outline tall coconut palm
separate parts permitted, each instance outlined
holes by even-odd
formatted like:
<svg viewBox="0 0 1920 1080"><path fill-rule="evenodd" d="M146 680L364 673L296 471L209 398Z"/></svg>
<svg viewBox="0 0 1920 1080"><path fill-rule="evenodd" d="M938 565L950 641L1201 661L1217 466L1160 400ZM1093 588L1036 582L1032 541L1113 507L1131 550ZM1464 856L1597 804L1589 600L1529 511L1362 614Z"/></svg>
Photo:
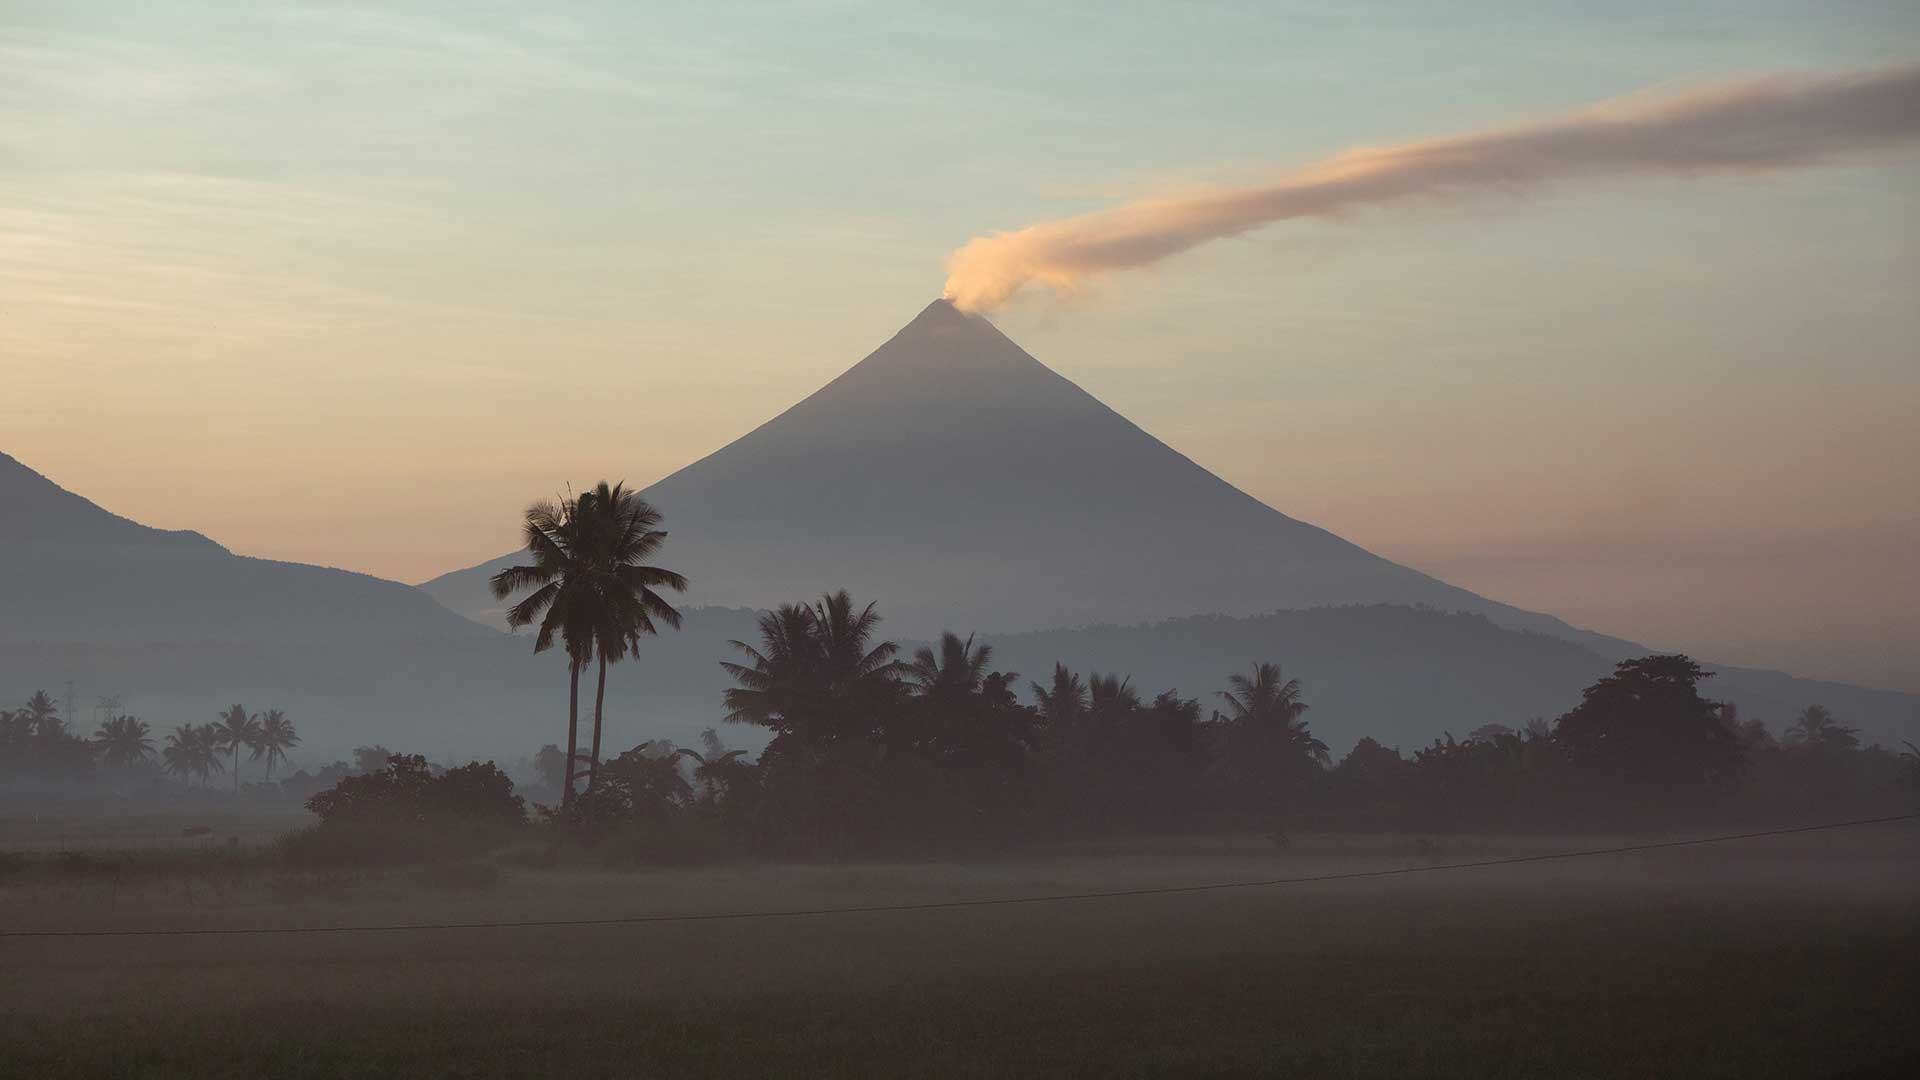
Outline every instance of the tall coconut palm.
<svg viewBox="0 0 1920 1080"><path fill-rule="evenodd" d="M1783 736L1783 741L1790 746L1821 750L1850 750L1858 747L1857 729L1842 726L1828 709L1818 704L1806 706L1788 725Z"/></svg>
<svg viewBox="0 0 1920 1080"><path fill-rule="evenodd" d="M658 528L663 519L657 509L621 484L602 482L580 498L576 513L585 519L580 533L589 540L587 565L591 575L587 619L591 632L591 644L598 663L587 787L591 790L598 772L601 750L607 667L637 650L641 638L657 634L659 622L677 630L682 622L680 613L656 589L684 592L688 581L678 573L644 563L661 548L668 533Z"/></svg>
<svg viewBox="0 0 1920 1080"><path fill-rule="evenodd" d="M184 779L193 775L196 770L194 746L197 741L197 734L192 724L181 724L167 736L161 753L163 768L168 775Z"/></svg>
<svg viewBox="0 0 1920 1080"><path fill-rule="evenodd" d="M285 761L286 751L298 745L300 740L294 725L281 709L268 709L260 720L260 731L257 742L253 744L253 758L258 759L264 756L266 760L265 771L267 781L271 781L271 774L276 761Z"/></svg>
<svg viewBox="0 0 1920 1080"><path fill-rule="evenodd" d="M167 737L162 756L164 768L169 773L183 778L197 776L204 786L211 774L224 768L219 759L217 741L214 734L217 724L200 725L180 724Z"/></svg>
<svg viewBox="0 0 1920 1080"><path fill-rule="evenodd" d="M1324 766L1329 763L1328 749L1324 743L1311 735L1301 717L1309 708L1300 696L1302 689L1299 679L1285 679L1279 664L1256 663L1251 677L1235 674L1229 678L1230 690L1220 692L1219 697L1227 703L1227 720L1232 727L1242 732L1247 741L1270 745L1278 743Z"/></svg>
<svg viewBox="0 0 1920 1080"><path fill-rule="evenodd" d="M238 793L240 778L238 767L239 752L243 748L254 749L259 745L262 729L257 715L249 715L243 705L235 704L221 714L209 732L212 747L231 752L234 776L234 791Z"/></svg>
<svg viewBox="0 0 1920 1080"><path fill-rule="evenodd" d="M153 753L150 727L147 723L129 715L121 715L102 722L92 739L103 762L113 766L130 769L146 763Z"/></svg>
<svg viewBox="0 0 1920 1080"><path fill-rule="evenodd" d="M43 738L48 738L65 732L65 723L58 715L58 706L43 689L31 696L17 715L24 719L34 735Z"/></svg>
<svg viewBox="0 0 1920 1080"><path fill-rule="evenodd" d="M523 538L531 563L508 567L490 578L490 590L498 600L530 588L534 590L507 611L507 623L515 629L538 623L533 650L540 654L560 641L568 657L568 699L567 760L561 796L563 810L572 807L578 752L579 675L595 651L594 616L599 605L595 596L595 539L591 532L592 510L584 495L570 501L544 501L530 505L523 516Z"/></svg>

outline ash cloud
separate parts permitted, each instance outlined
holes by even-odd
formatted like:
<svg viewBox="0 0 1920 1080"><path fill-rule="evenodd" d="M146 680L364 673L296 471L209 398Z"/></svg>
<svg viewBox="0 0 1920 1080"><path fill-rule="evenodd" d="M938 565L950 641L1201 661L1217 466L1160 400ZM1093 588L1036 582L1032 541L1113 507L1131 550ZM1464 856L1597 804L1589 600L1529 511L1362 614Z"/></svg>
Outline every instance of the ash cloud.
<svg viewBox="0 0 1920 1080"><path fill-rule="evenodd" d="M1139 202L1090 214L975 238L949 256L945 296L964 311L992 311L1032 284L1067 295L1098 274L1148 265L1202 244L1290 219L1324 217L1414 199L1537 189L1556 182L1656 174L1722 175L1809 167L1894 146L1920 136L1920 64L1815 77L1776 75L1661 97L1639 94L1538 123L1342 153L1261 186Z"/></svg>

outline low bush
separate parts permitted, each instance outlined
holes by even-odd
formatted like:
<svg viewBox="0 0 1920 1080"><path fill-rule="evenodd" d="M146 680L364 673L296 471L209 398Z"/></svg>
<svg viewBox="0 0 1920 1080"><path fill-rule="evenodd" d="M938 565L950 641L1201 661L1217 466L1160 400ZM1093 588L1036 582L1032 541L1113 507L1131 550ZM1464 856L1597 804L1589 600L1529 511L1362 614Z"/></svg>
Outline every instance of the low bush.
<svg viewBox="0 0 1920 1080"><path fill-rule="evenodd" d="M525 800L514 794L512 781L492 763L473 763L435 775L421 755L390 755L386 768L363 775L347 776L307 800L307 806L321 821L316 825L283 836L278 842L281 855L297 865L322 866L413 863L474 856L498 848L526 826Z"/></svg>

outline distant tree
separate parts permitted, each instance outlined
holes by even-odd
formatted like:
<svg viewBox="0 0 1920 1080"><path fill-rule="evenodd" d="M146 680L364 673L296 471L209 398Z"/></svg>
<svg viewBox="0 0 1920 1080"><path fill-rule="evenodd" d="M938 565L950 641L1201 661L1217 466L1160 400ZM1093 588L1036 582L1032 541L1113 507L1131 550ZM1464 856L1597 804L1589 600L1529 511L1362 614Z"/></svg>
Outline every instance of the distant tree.
<svg viewBox="0 0 1920 1080"><path fill-rule="evenodd" d="M1219 692L1218 697L1227 703L1227 716L1229 720L1265 730L1289 729L1309 708L1301 699L1302 686L1298 679L1285 679L1278 663L1256 663L1251 677L1236 674L1229 677L1230 690Z"/></svg>
<svg viewBox="0 0 1920 1080"><path fill-rule="evenodd" d="M48 738L65 733L65 723L58 715L58 706L44 690L38 690L27 701L19 714L32 734L42 738Z"/></svg>
<svg viewBox="0 0 1920 1080"><path fill-rule="evenodd" d="M1750 759L1777 748L1776 741L1763 722L1757 718L1742 720L1736 702L1726 702L1719 705L1718 714L1723 725L1733 732L1743 758Z"/></svg>
<svg viewBox="0 0 1920 1080"><path fill-rule="evenodd" d="M1581 703L1558 720L1554 735L1567 763L1590 789L1590 795L1608 804L1643 808L1680 803L1697 803L1727 791L1739 777L1743 759L1736 734L1723 719L1718 705L1699 695L1698 684L1712 674L1684 655L1653 655L1620 662L1613 673L1585 689Z"/></svg>
<svg viewBox="0 0 1920 1080"><path fill-rule="evenodd" d="M1467 742L1491 742L1507 736L1512 736L1516 733L1508 726L1496 723L1488 723L1480 726L1469 732Z"/></svg>
<svg viewBox="0 0 1920 1080"><path fill-rule="evenodd" d="M1309 707L1302 699L1301 681L1285 677L1278 663L1255 663L1250 675L1230 675L1229 689L1216 695L1227 705L1220 722L1222 735L1215 763L1231 798L1246 810L1274 811L1312 774L1330 764L1327 744L1313 736L1303 717Z"/></svg>
<svg viewBox="0 0 1920 1080"><path fill-rule="evenodd" d="M238 792L240 779L238 767L239 753L242 748L256 749L259 745L263 729L257 716L249 714L241 704L234 704L220 715L211 733L215 745L231 754L234 776L234 790Z"/></svg>
<svg viewBox="0 0 1920 1080"><path fill-rule="evenodd" d="M644 744L624 752L607 763L601 783L587 792L580 804L593 823L600 826L639 821L662 822L693 801L693 790L679 770L677 754L659 753L660 747Z"/></svg>
<svg viewBox="0 0 1920 1080"><path fill-rule="evenodd" d="M914 659L905 666L904 675L920 697L962 699L979 691L992 657L992 647L984 643L975 648L972 634L963 641L953 632L943 632L938 655L932 647L922 647L916 651Z"/></svg>
<svg viewBox="0 0 1920 1080"><path fill-rule="evenodd" d="M435 773L423 756L394 754L380 770L340 778L332 787L309 798L306 805L326 825L346 824L391 825L516 826L525 823L524 803L513 791L512 781L491 762L470 764Z"/></svg>
<svg viewBox="0 0 1920 1080"><path fill-rule="evenodd" d="M706 772L731 763L745 756L749 752L739 749L727 749L713 728L706 728L701 733L703 751L696 751L690 748L679 748L675 753L692 761L696 778L704 781Z"/></svg>
<svg viewBox="0 0 1920 1080"><path fill-rule="evenodd" d="M1513 826L1533 783L1540 774L1540 754L1550 745L1508 732L1459 742L1450 733L1414 753L1406 773L1406 788L1411 808L1422 829L1471 827L1498 828Z"/></svg>
<svg viewBox="0 0 1920 1080"><path fill-rule="evenodd" d="M1028 683L1038 708L1049 721L1071 718L1085 711L1088 705L1087 689L1079 676L1056 661L1051 684L1045 687L1037 681Z"/></svg>
<svg viewBox="0 0 1920 1080"><path fill-rule="evenodd" d="M351 754L353 771L362 774L374 773L386 768L394 753L385 746L377 745L356 747Z"/></svg>
<svg viewBox="0 0 1920 1080"><path fill-rule="evenodd" d="M129 714L108 719L100 724L93 740L101 760L116 768L131 769L144 764L153 756L153 746L150 726Z"/></svg>
<svg viewBox="0 0 1920 1080"><path fill-rule="evenodd" d="M1404 790L1409 765L1396 749L1388 748L1371 737L1362 737L1332 770L1331 782L1337 805L1361 820L1380 825L1394 824L1404 812Z"/></svg>
<svg viewBox="0 0 1920 1080"><path fill-rule="evenodd" d="M77 777L93 767L96 747L93 743L70 733L65 722L58 716L58 707L45 691L38 691L18 710L0 712L0 764L10 771L15 770L47 776Z"/></svg>
<svg viewBox="0 0 1920 1080"><path fill-rule="evenodd" d="M1543 740L1551 738L1553 731L1552 722L1543 717L1536 716L1529 719L1524 726L1523 733L1526 738L1532 740Z"/></svg>
<svg viewBox="0 0 1920 1080"><path fill-rule="evenodd" d="M32 728L25 712L5 709L0 709L0 745L11 749L18 745L23 744L32 737Z"/></svg>
<svg viewBox="0 0 1920 1080"><path fill-rule="evenodd" d="M906 666L894 659L899 649L894 642L872 640L880 618L872 603L856 611L850 595L843 590L823 596L815 605L784 605L759 617L760 643L758 648L737 640L730 643L749 660L744 664L722 661L722 666L738 685L724 692L728 721L756 724L775 731L775 744L769 752L779 753L793 745L822 746L843 738L874 738L882 716L900 696L900 678Z"/></svg>
<svg viewBox="0 0 1920 1080"><path fill-rule="evenodd" d="M1857 729L1842 726L1825 706L1814 704L1805 707L1789 724L1784 733L1784 743L1789 747L1820 751L1842 751L1858 749L1859 743Z"/></svg>
<svg viewBox="0 0 1920 1080"><path fill-rule="evenodd" d="M533 761L534 768L544 783L556 791L560 791L565 781L567 765L567 755L555 744L547 743L535 755Z"/></svg>
<svg viewBox="0 0 1920 1080"><path fill-rule="evenodd" d="M1080 677L1056 661L1050 686L1044 686L1037 681L1028 683L1046 731L1056 742L1078 730L1088 707L1087 691Z"/></svg>
<svg viewBox="0 0 1920 1080"><path fill-rule="evenodd" d="M202 725L180 724L167 737L162 753L163 767L168 774L183 778L198 777L204 787L213 772L222 771L224 767L219 758L219 741L213 724Z"/></svg>
<svg viewBox="0 0 1920 1080"><path fill-rule="evenodd" d="M270 782L276 761L285 761L286 752L299 744L300 740L295 727L282 710L269 708L261 719L258 740L253 746L253 758L266 757L265 778Z"/></svg>

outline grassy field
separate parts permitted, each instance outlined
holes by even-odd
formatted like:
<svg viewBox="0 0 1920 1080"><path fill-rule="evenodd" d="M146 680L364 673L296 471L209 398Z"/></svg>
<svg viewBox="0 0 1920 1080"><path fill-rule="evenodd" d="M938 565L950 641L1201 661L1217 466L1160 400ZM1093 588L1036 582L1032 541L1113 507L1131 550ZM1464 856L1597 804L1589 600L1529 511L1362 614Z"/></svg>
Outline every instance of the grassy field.
<svg viewBox="0 0 1920 1080"><path fill-rule="evenodd" d="M110 807L87 812L73 810L36 814L16 810L0 812L0 852L39 854L85 852L104 854L190 852L230 846L253 848L265 846L285 831L313 822L311 817L298 802L285 805L253 807L238 809L189 807L119 811Z"/></svg>
<svg viewBox="0 0 1920 1080"><path fill-rule="evenodd" d="M1015 906L618 926L207 937L0 939L0 1071L16 1076L345 1076L960 1075L1897 1076L1920 1060L1920 831L1911 824L1643 854L1254 889ZM552 918L829 907L1131 888L1412 866L1604 844L1608 837L1450 838L1304 836L1282 851L1259 838L1130 842L952 863L734 864L664 869L612 869L581 853L544 868L525 851L473 863L384 872L297 872L252 853L17 858L0 884L0 923L7 928L192 928Z"/></svg>

